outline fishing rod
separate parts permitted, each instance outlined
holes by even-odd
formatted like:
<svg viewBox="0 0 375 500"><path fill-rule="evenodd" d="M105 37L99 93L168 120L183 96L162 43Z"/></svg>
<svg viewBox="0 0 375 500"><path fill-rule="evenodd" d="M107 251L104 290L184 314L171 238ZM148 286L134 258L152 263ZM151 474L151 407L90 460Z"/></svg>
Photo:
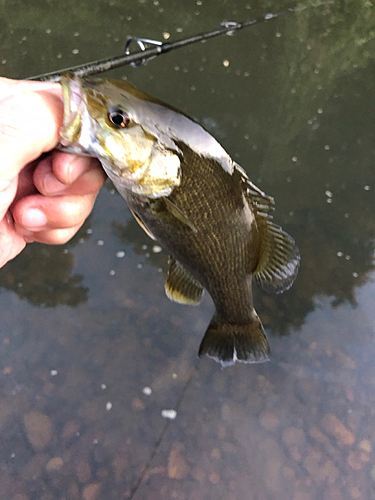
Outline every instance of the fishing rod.
<svg viewBox="0 0 375 500"><path fill-rule="evenodd" d="M53 72L46 73L28 78L30 80L34 80L54 82L60 81L62 75L67 72L72 72L78 76L83 77L100 73L126 65L131 65L137 67L147 63L152 59L160 55L185 46L204 41L211 38L222 35L232 35L235 31L243 29L250 26L278 18L291 12L303 11L310 6L299 6L301 7L290 8L282 12L271 14L271 13L243 22L225 22L221 23L221 27L213 31L200 33L200 34L171 42L164 42L134 37L129 37L126 42L125 49L125 54L95 61L67 68ZM135 42L141 50L130 54L130 45ZM313 7L331 4L333 1L314 4Z"/></svg>

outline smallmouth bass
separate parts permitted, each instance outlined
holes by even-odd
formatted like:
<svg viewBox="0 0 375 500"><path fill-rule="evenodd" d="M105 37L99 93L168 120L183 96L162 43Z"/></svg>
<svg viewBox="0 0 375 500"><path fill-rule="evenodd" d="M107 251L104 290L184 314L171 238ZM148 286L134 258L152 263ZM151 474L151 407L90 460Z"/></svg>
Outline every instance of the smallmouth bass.
<svg viewBox="0 0 375 500"><path fill-rule="evenodd" d="M200 301L205 288L215 303L215 312L199 348L199 356L206 354L226 367L238 361L248 363L262 362L269 359L270 349L262 324L253 306L252 289L252 276L260 287L269 292L281 293L291 286L298 272L300 257L294 240L272 221L273 200L252 183L243 169L234 162L218 142L197 123L179 111L139 90L128 82L89 77L82 79L69 73L61 79L64 96L64 124L60 132L62 149L79 154L94 156L98 158L107 174L125 200L136 219L149 236L167 248L171 254L169 271L165 287L167 297L176 302L195 305Z"/></svg>

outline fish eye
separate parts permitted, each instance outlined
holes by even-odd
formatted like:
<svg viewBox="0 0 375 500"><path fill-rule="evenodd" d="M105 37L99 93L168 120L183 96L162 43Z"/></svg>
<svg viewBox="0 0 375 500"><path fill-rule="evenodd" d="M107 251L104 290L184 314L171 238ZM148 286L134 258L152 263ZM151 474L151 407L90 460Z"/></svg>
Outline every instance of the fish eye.
<svg viewBox="0 0 375 500"><path fill-rule="evenodd" d="M113 108L115 109L110 109L108 113L108 119L110 123L111 124L116 128L127 128L130 124L131 121L129 115L124 111L119 108Z"/></svg>

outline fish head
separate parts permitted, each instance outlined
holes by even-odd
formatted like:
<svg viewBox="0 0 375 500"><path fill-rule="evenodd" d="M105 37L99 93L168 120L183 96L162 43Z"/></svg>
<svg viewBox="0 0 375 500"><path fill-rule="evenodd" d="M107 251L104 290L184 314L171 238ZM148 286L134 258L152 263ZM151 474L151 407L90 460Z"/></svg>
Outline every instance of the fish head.
<svg viewBox="0 0 375 500"><path fill-rule="evenodd" d="M181 182L180 154L175 142L158 129L152 98L137 89L131 83L91 77L82 79L71 73L67 73L61 79L64 101L64 120L60 135L61 149L81 155L93 156L98 158L107 174L122 194L127 190L152 198L169 195L174 188Z"/></svg>

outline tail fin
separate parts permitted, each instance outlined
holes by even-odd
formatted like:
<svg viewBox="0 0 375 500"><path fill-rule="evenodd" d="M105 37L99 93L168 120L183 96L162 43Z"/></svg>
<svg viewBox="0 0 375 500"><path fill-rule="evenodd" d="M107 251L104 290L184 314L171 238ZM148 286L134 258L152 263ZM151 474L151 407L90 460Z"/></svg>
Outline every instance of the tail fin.
<svg viewBox="0 0 375 500"><path fill-rule="evenodd" d="M215 315L210 324L201 343L199 350L199 357L205 354L221 363L222 367L232 366L236 361L247 363L261 363L269 360L270 348L260 319L254 311L254 318L250 323L242 325L235 325L223 322Z"/></svg>

